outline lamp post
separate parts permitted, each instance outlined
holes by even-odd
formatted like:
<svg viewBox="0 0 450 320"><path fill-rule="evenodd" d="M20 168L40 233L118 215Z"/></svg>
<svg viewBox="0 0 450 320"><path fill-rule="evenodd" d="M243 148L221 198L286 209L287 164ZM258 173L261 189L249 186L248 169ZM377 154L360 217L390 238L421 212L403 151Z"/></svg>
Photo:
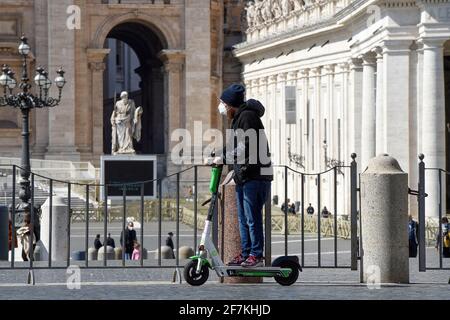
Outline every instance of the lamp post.
<svg viewBox="0 0 450 320"><path fill-rule="evenodd" d="M328 167L328 160L327 151L328 147L327 142L325 139L323 142L324 154L325 171Z"/></svg>
<svg viewBox="0 0 450 320"><path fill-rule="evenodd" d="M22 114L22 146L21 165L19 185L20 184L19 198L21 202L17 205L16 212L16 226L20 226L26 213L30 212L30 203L31 193L29 176L31 168L30 161L29 134L29 115L31 110L36 108L53 107L57 106L61 100L62 90L66 82L64 75L65 72L60 68L56 71L57 75L54 81L59 91L58 98L53 98L49 96L49 92L52 82L48 77L48 73L41 67L37 68L34 80L36 87L36 94L30 92L32 86L29 82L27 67L27 58L31 50L26 37L22 35L18 51L22 58L22 70L21 81L19 85L20 92L13 94L13 90L17 87L17 83L14 77L14 72L10 69L8 65L3 65L0 77L0 87L3 87L3 96L0 96L0 107L4 107L9 106L20 110Z"/></svg>
<svg viewBox="0 0 450 320"><path fill-rule="evenodd" d="M304 168L305 168L304 165L305 157L301 155L297 154L291 152L291 138L287 138L288 153L288 157L290 162L294 162L297 166Z"/></svg>
<svg viewBox="0 0 450 320"><path fill-rule="evenodd" d="M328 147L327 140L324 140L323 143L324 152L325 170L334 168L335 166L337 169L339 174L345 175L341 169L341 167L345 165L344 161L338 160L339 159L330 158L328 157L327 152Z"/></svg>

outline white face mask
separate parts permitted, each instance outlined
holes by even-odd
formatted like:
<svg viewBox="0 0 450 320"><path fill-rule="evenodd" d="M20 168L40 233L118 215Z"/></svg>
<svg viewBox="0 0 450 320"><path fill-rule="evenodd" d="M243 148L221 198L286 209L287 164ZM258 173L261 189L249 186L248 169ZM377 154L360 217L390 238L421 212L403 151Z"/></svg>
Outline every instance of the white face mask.
<svg viewBox="0 0 450 320"><path fill-rule="evenodd" d="M221 102L218 107L219 113L222 115L226 115L227 113L227 109L226 105L222 102Z"/></svg>

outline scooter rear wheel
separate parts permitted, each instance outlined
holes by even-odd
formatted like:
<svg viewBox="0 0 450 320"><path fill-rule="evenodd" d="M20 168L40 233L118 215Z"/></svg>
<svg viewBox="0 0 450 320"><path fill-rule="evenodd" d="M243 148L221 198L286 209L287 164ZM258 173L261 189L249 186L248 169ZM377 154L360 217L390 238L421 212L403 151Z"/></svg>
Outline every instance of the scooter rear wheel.
<svg viewBox="0 0 450 320"><path fill-rule="evenodd" d="M291 269L291 273L288 277L284 277L276 276L274 278L276 282L283 286L289 286L293 284L297 281L299 275L299 271L298 266L295 262L289 260L285 260L280 263L276 265L273 265L274 267L287 268Z"/></svg>
<svg viewBox="0 0 450 320"><path fill-rule="evenodd" d="M198 260L191 260L184 268L184 277L186 282L193 286L200 286L204 284L208 279L209 275L209 269L206 265L202 265L200 273L197 273L197 268Z"/></svg>

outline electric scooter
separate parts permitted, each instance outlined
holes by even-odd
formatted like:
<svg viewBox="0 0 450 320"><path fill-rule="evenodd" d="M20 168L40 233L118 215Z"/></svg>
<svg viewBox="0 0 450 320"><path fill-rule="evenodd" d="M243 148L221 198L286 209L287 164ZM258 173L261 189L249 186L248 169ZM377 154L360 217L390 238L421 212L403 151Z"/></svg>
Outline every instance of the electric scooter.
<svg viewBox="0 0 450 320"><path fill-rule="evenodd" d="M211 198L201 205L210 204L200 244L196 255L190 258L191 261L186 264L184 268L184 277L187 283L194 286L198 286L202 285L208 280L209 274L209 269L215 270L219 277L273 277L278 284L285 286L289 286L293 284L297 281L299 274L302 269L297 256L283 256L274 260L271 267L252 267L230 266L225 265L220 257L219 253L211 239L212 220L219 195L218 189L223 169L223 165L219 165L213 164L209 190L212 194ZM209 252L210 260L207 257Z"/></svg>

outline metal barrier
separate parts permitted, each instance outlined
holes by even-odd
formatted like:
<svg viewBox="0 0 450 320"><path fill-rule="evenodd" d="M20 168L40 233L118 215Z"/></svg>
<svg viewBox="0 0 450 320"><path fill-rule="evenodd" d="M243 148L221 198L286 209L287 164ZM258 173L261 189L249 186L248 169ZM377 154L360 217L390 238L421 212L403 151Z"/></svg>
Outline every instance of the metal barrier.
<svg viewBox="0 0 450 320"><path fill-rule="evenodd" d="M446 268L443 263L443 253L442 224L441 222L443 217L442 212L442 207L443 199L442 194L443 188L442 181L444 176L450 176L450 172L440 168L427 168L424 161L425 157L422 153L419 157L419 162L418 166L419 170L419 179L418 183L419 189L417 194L418 198L419 234L419 271L424 272L428 270L450 270L450 266ZM439 209L437 227L430 227L430 221L427 221L426 216L426 197L429 196L425 193L426 189L426 171L434 172L438 172L438 187L439 193L438 197ZM432 232L433 228L436 236L436 243L438 240L437 235L440 235L440 243L438 246L439 251L438 254L439 263L438 267L427 267L427 260L426 248L427 240L431 236L426 234Z"/></svg>
<svg viewBox="0 0 450 320"><path fill-rule="evenodd" d="M361 238L358 234L358 203L358 191L356 154L352 154L352 161L350 166L335 166L323 172L317 173L305 173L294 170L286 166L274 166L284 169L284 203L288 203L288 195L289 185L287 177L289 171L294 173L300 175L301 187L301 219L300 223L301 233L301 265L305 268L349 268L352 270L358 270L357 261L361 255L358 253L360 247L358 243ZM305 264L305 233L306 219L311 220L310 216L305 218L305 183L306 177L315 177L317 182L316 204L320 211L323 203L321 186L322 176L333 172L333 202L334 214L331 216L333 220L332 226L333 230L332 234L333 240L333 264L322 265L322 235L323 231L322 227L323 219L319 211L316 216L317 256L317 263L312 265ZM345 216L350 216L350 258L349 265L340 265L338 262L338 215ZM345 176L344 171L350 169L349 175L350 195L350 214L339 213L337 204L338 198L338 173ZM288 244L289 223L288 214L288 208L284 205L284 251L285 255L289 255ZM270 256L268 250L270 243L266 243L266 256ZM271 206L266 204L266 220L268 217L267 210L270 210ZM269 231L269 224L266 223L266 235ZM344 191L344 197L347 196ZM270 218L273 215L269 214Z"/></svg>
<svg viewBox="0 0 450 320"><path fill-rule="evenodd" d="M31 172L31 224L34 225L35 196L35 177L42 181L47 181L48 189L49 219L48 232L48 261L34 261L33 233L30 238L31 257L26 265L15 262L15 250L11 250L11 260L5 268L0 263L0 269L66 269L75 263L71 258L71 251L74 247L71 241L76 238L71 233L75 225L81 224L80 229L85 233L75 235L82 239L85 254L84 261L77 262L77 267L95 269L136 268L180 268L180 223L185 215L182 208L190 206L186 211L193 211L192 231L194 251L197 249L201 217L199 182L207 182L199 180L199 169L206 166L194 166L162 178L134 183L98 185L56 180ZM333 167L321 173L303 173L286 166L275 166L283 169L285 174L284 193L285 202L287 202L289 186L287 172L301 176L301 223L300 227L301 245L301 265L306 268L346 268L357 269L358 251L358 225L357 172L356 155L352 155L353 160L350 166ZM310 217L305 218L305 184L307 177L317 177L317 208L321 208L323 201L321 190L321 178L327 174L333 174L333 197L334 212L332 216L333 224L327 223L328 228L333 227L333 264L322 264L322 245L323 221L319 211L317 215L317 233L312 235L317 239L317 264L308 264L305 260L305 223ZM108 235L108 223L121 222L121 232L125 231L127 218L131 210L139 217L141 253L139 261L127 263L124 250L122 250L121 262L109 261L106 247ZM52 249L55 239L52 239L53 214L53 201L57 190L67 193L66 212L68 218L66 259L61 263L52 259ZM167 210L165 216L175 223L176 254L174 264L162 263L163 210ZM350 216L350 236L351 240L349 264L341 265L338 260L338 215ZM92 223L97 230L103 221L103 261L90 261L88 256L90 238L93 228ZM157 222L157 249L156 264L144 257L145 229ZM342 174L350 185L350 212L338 213L338 174ZM272 207L270 196L265 208L265 257L272 257ZM17 229L15 224L17 188L16 177L19 171L24 169L12 164L12 180L11 211L12 235L16 234ZM108 188L117 187L122 188L120 219L118 208L114 209L116 217L111 220L113 208L108 197ZM104 197L98 208L92 208L90 195L93 188L103 188ZM287 206L284 211L284 254L289 254L289 223ZM72 208L73 189L84 190L84 208ZM138 202L128 203L127 192L130 186L139 187L140 195ZM145 187L156 183L156 200L145 200ZM193 186L193 191L188 200L182 200L181 189L182 184ZM218 233L218 218L215 216L213 238L217 245ZM149 217L148 209L151 205L156 211L156 221ZM184 174L189 175L189 179L181 179ZM11 247L15 248L15 236ZM350 169L349 174L342 172Z"/></svg>

